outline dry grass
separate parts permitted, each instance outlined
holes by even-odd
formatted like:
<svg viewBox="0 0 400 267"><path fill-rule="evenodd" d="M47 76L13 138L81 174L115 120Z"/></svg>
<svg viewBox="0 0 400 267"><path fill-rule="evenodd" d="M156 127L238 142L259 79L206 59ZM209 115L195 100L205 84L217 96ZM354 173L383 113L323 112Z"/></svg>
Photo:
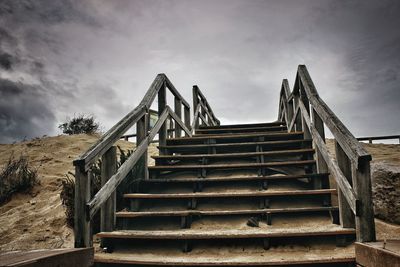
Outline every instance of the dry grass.
<svg viewBox="0 0 400 267"><path fill-rule="evenodd" d="M38 178L37 169L32 168L29 164L28 158L21 155L20 157L16 159L12 156L9 159L7 164L3 168L0 174L0 205L8 201L14 193L19 192L25 192L31 189L35 185L39 183Z"/></svg>

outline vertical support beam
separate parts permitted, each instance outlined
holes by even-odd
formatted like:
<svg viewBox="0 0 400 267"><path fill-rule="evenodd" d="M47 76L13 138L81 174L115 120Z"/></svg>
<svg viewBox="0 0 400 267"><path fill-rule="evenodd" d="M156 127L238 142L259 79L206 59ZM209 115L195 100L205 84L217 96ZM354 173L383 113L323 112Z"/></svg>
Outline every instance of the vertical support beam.
<svg viewBox="0 0 400 267"><path fill-rule="evenodd" d="M113 231L115 228L116 219L115 215L116 209L116 194L117 193L113 192L107 201L103 205L101 208L100 221L100 231L104 232ZM117 170L117 151L115 146L111 146L107 151L102 157L101 172L101 186L104 186L111 177L111 176L115 174Z"/></svg>
<svg viewBox="0 0 400 267"><path fill-rule="evenodd" d="M361 202L357 208L358 213L356 217L356 234L358 242L371 242L376 240L375 226L374 219L373 207L372 198L371 179L370 170L370 163L368 160L360 161L358 168L354 165L352 166L353 174L353 185L357 198Z"/></svg>
<svg viewBox="0 0 400 267"><path fill-rule="evenodd" d="M291 121L292 121L294 109L293 106L293 100L289 100L291 101L287 102L287 115L288 121L286 122L287 126L288 128Z"/></svg>
<svg viewBox="0 0 400 267"><path fill-rule="evenodd" d="M137 123L137 128L136 132L137 134L136 139L137 147L147 136L148 128L149 122L148 124L149 117L147 112ZM142 177L146 180L149 179L148 168L148 150L146 149L143 155L141 160L139 160L137 164L141 164L143 165L139 168L143 170L144 177Z"/></svg>
<svg viewBox="0 0 400 267"><path fill-rule="evenodd" d="M199 103L198 94L198 87L195 85L194 85L192 90L193 94L193 112L196 112L197 107ZM199 124L199 117L197 117L197 118L194 125L196 130L197 128L198 130ZM194 115L195 117L195 114Z"/></svg>
<svg viewBox="0 0 400 267"><path fill-rule="evenodd" d="M185 106L184 107L184 122L186 127L190 130L191 130L190 115L190 108ZM187 135L189 134L185 133L186 136L189 136Z"/></svg>
<svg viewBox="0 0 400 267"><path fill-rule="evenodd" d="M162 114L166 107L166 86L165 81L158 92L158 115L160 118ZM167 132L167 120L166 120L161 127L158 134L159 136L159 145L162 146L166 146ZM165 149L161 148L159 152L161 156L162 155L166 154L166 153Z"/></svg>
<svg viewBox="0 0 400 267"><path fill-rule="evenodd" d="M206 105L205 106L204 100L200 100L201 103L203 104L200 110L200 112L207 121L207 119L208 116L205 109ZM201 124L204 125L206 125L205 121L202 120ZM210 125L212 125L211 123Z"/></svg>
<svg viewBox="0 0 400 267"><path fill-rule="evenodd" d="M178 117L182 120L182 100L176 97L175 96L174 107L174 111ZM175 122L175 137L181 137L181 134L182 130L179 124Z"/></svg>
<svg viewBox="0 0 400 267"><path fill-rule="evenodd" d="M301 110L299 110L295 119L294 127L296 131L302 131L301 113ZM299 98L300 98L298 94L295 94L294 97L294 106L297 110L297 108L299 105Z"/></svg>
<svg viewBox="0 0 400 267"><path fill-rule="evenodd" d="M86 203L88 203L90 199L90 181L89 177L88 172L85 172L83 166L75 166L75 193L74 202L75 206L74 215L74 233L75 239L74 244L75 248L92 247L92 241L91 224L88 218L86 210Z"/></svg>
<svg viewBox="0 0 400 267"><path fill-rule="evenodd" d="M339 187L337 187L338 195L339 208L340 220L342 227L347 228L355 228L355 219L353 213L342 192ZM335 145L336 157L338 165L341 170L351 185L352 185L352 176L351 163L349 159L341 147L339 143L335 140Z"/></svg>
<svg viewBox="0 0 400 267"><path fill-rule="evenodd" d="M314 156L316 161L317 167L317 172L320 173L327 173L328 171L328 166L315 142L313 141L314 148L315 150L315 154ZM314 108L311 109L313 124L315 128L325 143L325 135L324 124L322 120L315 110ZM319 181L320 183L321 188L328 188L330 187L329 182L329 178L323 178L325 179Z"/></svg>

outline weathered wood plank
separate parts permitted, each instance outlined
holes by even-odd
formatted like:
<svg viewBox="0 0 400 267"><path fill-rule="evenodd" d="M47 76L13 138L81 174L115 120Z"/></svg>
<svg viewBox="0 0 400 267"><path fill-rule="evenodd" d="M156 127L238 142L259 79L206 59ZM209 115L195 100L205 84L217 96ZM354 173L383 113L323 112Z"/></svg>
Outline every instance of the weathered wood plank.
<svg viewBox="0 0 400 267"><path fill-rule="evenodd" d="M55 266L60 267L89 267L93 265L94 259L94 248L76 248L74 249L45 249L26 251L12 251L0 253L0 266L5 267L51 267Z"/></svg>
<svg viewBox="0 0 400 267"><path fill-rule="evenodd" d="M132 169L138 161L143 155L146 150L147 150L149 142L152 141L155 136L160 130L162 126L165 122L168 116L168 109L166 108L159 118L157 122L150 132L147 138L144 139L137 147L133 154L122 164L118 170L96 194L87 204L87 208L88 216L91 220L101 206L110 196L116 189L117 187Z"/></svg>
<svg viewBox="0 0 400 267"><path fill-rule="evenodd" d="M378 242L365 243L357 242L355 244L355 252L357 264L360 264L360 266L369 267L381 267L385 266L389 267L400 267L400 240L388 240L385 242L382 241Z"/></svg>
<svg viewBox="0 0 400 267"><path fill-rule="evenodd" d="M184 107L184 122L186 127L191 131L192 131L191 127L190 118L190 108ZM187 133L185 134L188 136L190 136Z"/></svg>
<svg viewBox="0 0 400 267"><path fill-rule="evenodd" d="M115 221L116 203L116 194L114 191L101 207L100 220L100 231L113 231L115 227L116 219ZM101 172L101 185L104 186L111 177L116 173L117 169L117 158L116 147L112 146L102 157Z"/></svg>
<svg viewBox="0 0 400 267"><path fill-rule="evenodd" d="M140 144L145 138L147 138L149 114L148 114L144 116L137 122L137 131L136 129L137 135L136 140L136 144ZM148 150L146 149L143 154L141 163L142 165L141 167L144 171L144 179L148 179L149 178L148 173L148 167L147 169L148 163Z"/></svg>
<svg viewBox="0 0 400 267"><path fill-rule="evenodd" d="M91 175L79 166L75 166L75 190L74 201L75 205L74 212L74 234L75 238L74 243L75 248L92 247L92 241L91 224L86 215L86 204L90 199L90 181Z"/></svg>
<svg viewBox="0 0 400 267"><path fill-rule="evenodd" d="M175 97L174 102L174 112L179 119L181 120L182 118L182 100L179 100L181 99ZM182 130L180 126L181 125L176 125L175 128L175 136L177 137L181 137L181 134Z"/></svg>
<svg viewBox="0 0 400 267"><path fill-rule="evenodd" d="M339 167L337 163L330 155L324 141L315 128L314 125L311 124L309 116L305 110L301 113L304 117L306 123L310 129L313 140L318 148L322 156L327 164L330 171L335 178L336 181L340 190L343 194L349 205L354 214L356 214L356 205L357 199L356 201L355 193L349 182ZM300 100L299 105L300 108L305 109L304 105Z"/></svg>
<svg viewBox="0 0 400 267"><path fill-rule="evenodd" d="M357 206L354 215L349 204L345 199L344 193L339 188L338 193L338 199L340 210L339 208L340 218L340 222L342 226L346 228L355 226L355 218L354 216L357 212ZM338 142L335 139L335 149L337 162L339 167L343 173L350 185L352 185L352 175L351 164L350 160L345 153Z"/></svg>
<svg viewBox="0 0 400 267"><path fill-rule="evenodd" d="M308 72L304 65L300 65L298 69L298 74L302 84L307 94L309 100L311 104L320 117L324 122L330 130L335 137L346 154L352 162L358 163L364 160L371 160L371 156L362 146L357 140L326 104L319 96Z"/></svg>
<svg viewBox="0 0 400 267"><path fill-rule="evenodd" d="M372 196L372 191L370 169L370 163L367 159L366 161L359 163L357 170L354 165L352 168L353 186L357 196L359 200L359 212L355 219L357 235L357 241L362 242L371 242L376 240L374 216Z"/></svg>
<svg viewBox="0 0 400 267"><path fill-rule="evenodd" d="M192 124L191 128L192 132L194 132L196 128L197 130L199 127L199 121L200 109L200 105L197 105L194 111L194 115Z"/></svg>
<svg viewBox="0 0 400 267"><path fill-rule="evenodd" d="M165 83L164 83L158 92L158 114L160 118L166 108L166 100L167 102L166 93L166 88ZM162 146L166 145L167 133L167 126L165 122L161 127L159 133L158 131L159 139L159 145ZM165 149L160 149L159 152L161 154L165 154Z"/></svg>
<svg viewBox="0 0 400 267"><path fill-rule="evenodd" d="M192 137L192 133L191 132L182 121L177 114L175 114L167 105L167 109L169 114L175 121L177 127L179 124L180 129L184 130L187 136Z"/></svg>

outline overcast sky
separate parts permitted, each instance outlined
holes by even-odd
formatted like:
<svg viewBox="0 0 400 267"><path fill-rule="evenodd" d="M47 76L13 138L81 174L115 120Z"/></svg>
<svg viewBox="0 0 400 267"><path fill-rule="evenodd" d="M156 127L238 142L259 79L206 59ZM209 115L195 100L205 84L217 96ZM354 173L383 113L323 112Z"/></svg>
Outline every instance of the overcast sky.
<svg viewBox="0 0 400 267"><path fill-rule="evenodd" d="M0 143L7 143L44 135L60 134L56 126L75 114L93 114L106 131L138 104L157 73L165 73L188 102L192 103L191 88L196 83L210 101L216 115L223 124L272 121L277 119L278 96L282 79L287 78L292 87L298 64L306 64L320 95L356 136L400 134L400 1L326 1L322 0L264 1L247 0L239 1L184 1L72 0L25 1L11 0L0 0Z"/></svg>

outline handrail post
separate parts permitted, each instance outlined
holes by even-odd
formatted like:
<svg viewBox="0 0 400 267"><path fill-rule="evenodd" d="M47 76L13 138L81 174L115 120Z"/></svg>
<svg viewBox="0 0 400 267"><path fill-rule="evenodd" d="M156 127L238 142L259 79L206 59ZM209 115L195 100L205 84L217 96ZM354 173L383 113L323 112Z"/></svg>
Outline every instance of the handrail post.
<svg viewBox="0 0 400 267"><path fill-rule="evenodd" d="M148 131L149 119L149 113L146 113L143 117L138 120L137 124L137 128L136 133L137 131L136 140L136 145L140 144L147 136ZM143 157L141 161L139 160L138 164L142 165L138 167L143 170L144 177L143 177L145 180L149 179L148 168L148 150L146 149L142 157Z"/></svg>
<svg viewBox="0 0 400 267"><path fill-rule="evenodd" d="M195 84L192 89L193 95L193 112L195 112L197 108L198 104L199 106L198 92L198 88ZM194 128L197 129L199 128L199 118L198 116L194 124Z"/></svg>
<svg viewBox="0 0 400 267"><path fill-rule="evenodd" d="M91 224L86 211L86 203L89 202L91 196L90 193L90 187L91 179L90 181L91 173L84 171L84 166L75 166L75 192L74 201L75 205L74 210L74 233L75 239L74 244L75 248L92 247L92 243Z"/></svg>
<svg viewBox="0 0 400 267"><path fill-rule="evenodd" d="M371 181L370 168L370 160L362 160L356 167L356 164L352 164L354 189L357 197L359 200L359 214L356 215L356 234L358 242L372 242L376 239L374 219L374 215L372 197Z"/></svg>
<svg viewBox="0 0 400 267"><path fill-rule="evenodd" d="M320 173L326 173L328 172L328 168L327 164L322 155L314 140L313 143L315 151L315 157L317 168L317 172ZM326 141L325 139L325 135L324 124L322 120L313 107L311 109L313 125L321 137L324 142ZM313 184L317 187L322 188L329 188L329 182L328 178L324 178L323 180L319 179L315 179L315 183Z"/></svg>
<svg viewBox="0 0 400 267"><path fill-rule="evenodd" d="M116 219L115 215L116 209L116 194L117 193L113 192L107 201L106 201L101 208L100 221L100 231L105 232L109 231L113 231L115 228ZM117 169L117 153L116 146L111 146L107 151L102 157L101 172L101 184L103 187L111 177L116 173Z"/></svg>
<svg viewBox="0 0 400 267"><path fill-rule="evenodd" d="M295 126L294 124L295 131L302 131L302 126L301 115L301 111L300 109L297 113L295 120ZM300 98L299 94L294 94L294 106L296 110L297 108L298 106L299 108L299 102Z"/></svg>
<svg viewBox="0 0 400 267"><path fill-rule="evenodd" d="M340 222L343 228L355 228L355 219L353 213L342 192L339 187L337 188L338 194L339 211L340 217ZM351 163L348 157L341 147L339 143L335 140L335 146L336 156L337 162L339 167L350 184L352 186L352 178L351 180L352 174Z"/></svg>
<svg viewBox="0 0 400 267"><path fill-rule="evenodd" d="M179 118L180 119L182 119L182 102L180 98L175 97L174 102L174 111ZM182 128L178 125L180 124L175 123L175 137L181 137Z"/></svg>
<svg viewBox="0 0 400 267"><path fill-rule="evenodd" d="M159 91L158 92L158 116L160 117L164 111L166 107L166 86L165 81L164 81ZM166 146L167 132L167 122L164 122L160 129L159 134L158 132L159 138L159 145L162 146ZM166 149L162 147L159 151L160 155L165 155L166 153Z"/></svg>
<svg viewBox="0 0 400 267"><path fill-rule="evenodd" d="M190 107L188 107L184 106L184 122L186 127L190 130L193 130L191 129L190 116ZM189 136L187 135L189 134L185 133L186 136Z"/></svg>

